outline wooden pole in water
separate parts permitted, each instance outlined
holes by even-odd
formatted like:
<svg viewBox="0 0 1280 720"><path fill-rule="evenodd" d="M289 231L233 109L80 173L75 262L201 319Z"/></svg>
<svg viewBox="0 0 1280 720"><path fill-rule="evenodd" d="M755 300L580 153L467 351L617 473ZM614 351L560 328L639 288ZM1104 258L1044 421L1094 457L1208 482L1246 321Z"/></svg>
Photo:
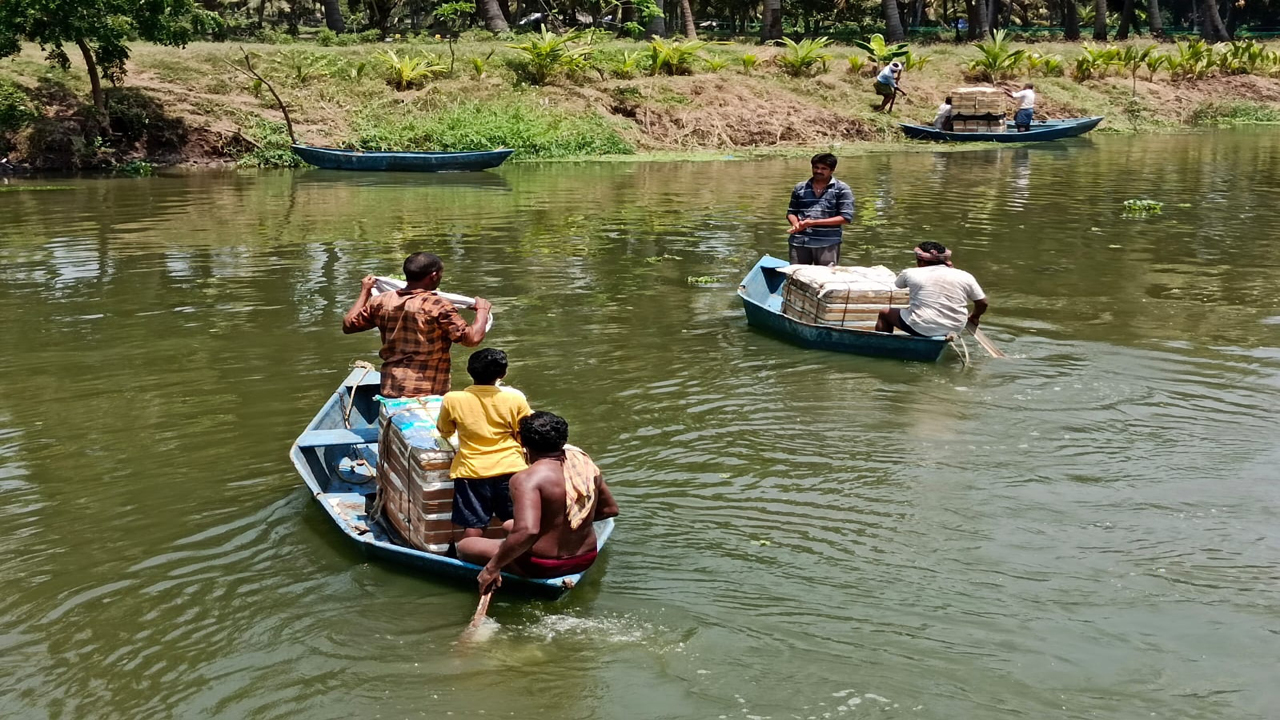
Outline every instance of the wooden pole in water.
<svg viewBox="0 0 1280 720"><path fill-rule="evenodd" d="M487 611L494 591L490 590L482 595L476 610L469 624L469 629L474 629L480 627L487 615Z"/></svg>

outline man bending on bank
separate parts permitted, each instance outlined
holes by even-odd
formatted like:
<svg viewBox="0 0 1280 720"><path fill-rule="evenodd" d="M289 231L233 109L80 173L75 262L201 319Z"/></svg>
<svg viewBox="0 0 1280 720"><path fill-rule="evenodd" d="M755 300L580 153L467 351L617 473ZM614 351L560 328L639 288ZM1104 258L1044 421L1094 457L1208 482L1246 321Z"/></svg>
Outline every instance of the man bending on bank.
<svg viewBox="0 0 1280 720"><path fill-rule="evenodd" d="M988 307L984 292L970 273L954 268L950 260L952 252L938 242L926 241L914 249L917 267L905 270L895 280L896 287L910 289L910 303L907 309L891 308L880 310L875 331L892 333L896 327L911 335L930 337L959 333L968 322L976 326ZM968 303L971 299L974 305L973 313L968 313Z"/></svg>
<svg viewBox="0 0 1280 720"><path fill-rule="evenodd" d="M813 156L811 160L812 178L797 184L793 190L787 217L790 224L789 257L790 264L800 264L834 266L838 264L842 237L842 226L853 221L854 198L850 186L832 176L837 165L837 158L828 152Z"/></svg>
<svg viewBox="0 0 1280 720"><path fill-rule="evenodd" d="M477 577L481 594L501 585L501 573L504 569L530 578L552 578L584 572L596 559L598 543L592 522L619 515L618 508L598 469L587 455L577 448L567 447L568 423L561 418L549 412L535 412L520 421L520 436L530 464L527 469L517 473L509 481L514 510L514 521L507 537L501 541L480 537L463 538L456 546L462 560L485 566Z"/></svg>
<svg viewBox="0 0 1280 720"><path fill-rule="evenodd" d="M450 390L451 347L454 342L470 347L478 346L484 338L491 304L482 298L475 298L476 321L470 326L462 319L453 304L436 294L443 272L442 260L434 254L418 252L405 259L403 269L407 283L405 288L371 297L376 278L371 275L362 279L360 294L343 319L343 333L350 334L378 328L382 338L381 395L388 398L443 395Z"/></svg>

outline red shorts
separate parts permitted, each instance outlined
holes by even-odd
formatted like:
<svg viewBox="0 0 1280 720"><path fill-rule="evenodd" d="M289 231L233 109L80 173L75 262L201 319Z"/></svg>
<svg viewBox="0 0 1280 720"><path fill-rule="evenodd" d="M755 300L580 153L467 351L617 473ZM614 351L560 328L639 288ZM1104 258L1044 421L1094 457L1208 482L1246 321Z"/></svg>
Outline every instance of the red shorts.
<svg viewBox="0 0 1280 720"><path fill-rule="evenodd" d="M561 558L543 558L527 553L516 560L512 565L524 576L534 578L553 578L577 574L583 572L592 565L597 556L597 551L593 550L578 555Z"/></svg>

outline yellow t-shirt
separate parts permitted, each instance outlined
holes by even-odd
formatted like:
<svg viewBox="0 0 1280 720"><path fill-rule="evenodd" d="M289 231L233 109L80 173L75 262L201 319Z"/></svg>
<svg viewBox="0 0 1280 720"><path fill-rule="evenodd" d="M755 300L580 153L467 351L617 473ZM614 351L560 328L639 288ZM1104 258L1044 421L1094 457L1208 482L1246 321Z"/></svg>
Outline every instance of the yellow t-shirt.
<svg viewBox="0 0 1280 720"><path fill-rule="evenodd" d="M528 467L518 437L519 420L532 413L523 393L490 385L472 385L461 391L453 391L444 395L437 427L442 436L449 437L457 430L460 448L453 460L450 471L450 478L486 478L518 472Z"/></svg>

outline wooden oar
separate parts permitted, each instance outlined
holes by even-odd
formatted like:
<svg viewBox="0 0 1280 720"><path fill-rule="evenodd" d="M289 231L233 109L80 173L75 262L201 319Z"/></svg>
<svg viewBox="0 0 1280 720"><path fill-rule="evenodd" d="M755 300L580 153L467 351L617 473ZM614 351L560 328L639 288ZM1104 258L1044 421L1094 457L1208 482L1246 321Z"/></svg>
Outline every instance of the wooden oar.
<svg viewBox="0 0 1280 720"><path fill-rule="evenodd" d="M478 606L468 627L470 629L475 629L480 627L483 623L486 617L488 608L494 591L490 590L481 596Z"/></svg>
<svg viewBox="0 0 1280 720"><path fill-rule="evenodd" d="M993 358L1005 358L1008 356L1000 350L985 334L978 326L971 322L965 325L980 346Z"/></svg>

